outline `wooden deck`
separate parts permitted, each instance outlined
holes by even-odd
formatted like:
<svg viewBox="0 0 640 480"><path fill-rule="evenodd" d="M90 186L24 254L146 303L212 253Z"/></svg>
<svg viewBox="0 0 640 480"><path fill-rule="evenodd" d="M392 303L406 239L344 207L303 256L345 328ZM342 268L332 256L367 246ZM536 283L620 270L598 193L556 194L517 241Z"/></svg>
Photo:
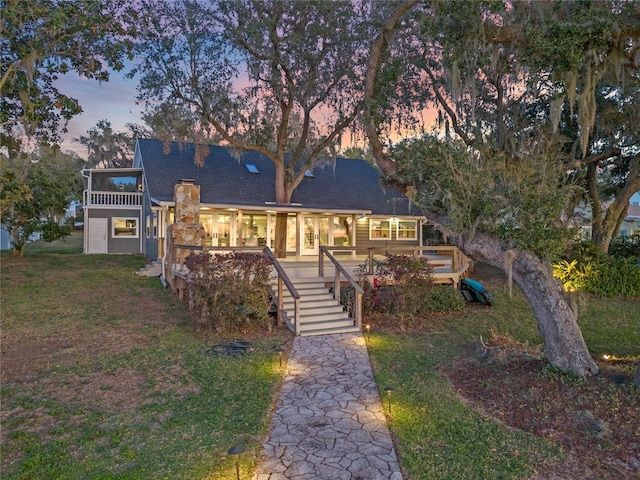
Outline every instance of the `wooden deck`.
<svg viewBox="0 0 640 480"><path fill-rule="evenodd" d="M321 247L319 256L310 256L276 259L269 248L237 248L200 247L181 245L171 245L169 259L163 263L163 279L182 300L188 285L188 273L183 260L191 251L202 251L227 253L231 250L244 250L266 255L273 263L274 295L277 300L278 324L287 324L296 335L321 335L333 333L360 331L362 327L362 282L364 276L371 284L376 274L375 267L376 261L383 260L386 255L377 255L372 248L367 256L356 256L354 247L349 251L337 248L332 253L330 247ZM432 268L432 275L436 284L448 284L460 289L461 280L469 276L472 262L455 247L443 246L439 247L422 247L413 249L411 255L425 257ZM341 304L341 289L345 281L355 289L355 300L348 304Z"/></svg>
<svg viewBox="0 0 640 480"><path fill-rule="evenodd" d="M396 254L408 254L425 257L432 268L432 274L435 283L452 285L456 288L460 288L460 282L464 279L469 277L472 267L472 262L456 246L426 246L424 247L417 247L407 251L390 252ZM279 263L285 267L289 276L293 278L322 278L328 282L333 280L335 273L335 269L331 262L324 260L322 269L319 264L319 255L313 256L291 257L278 259ZM338 251L331 253L352 277L357 280L373 259L374 263L385 259L385 255L371 250L368 255L354 255L350 252ZM185 279L185 266L180 262L176 262L167 272L171 278ZM206 247L202 248L190 247L189 250L203 250L227 252L232 249ZM249 251L261 252L263 248L247 248L237 247L233 250L239 249ZM364 273L371 282L375 275L370 271ZM179 250L182 246L176 246Z"/></svg>
<svg viewBox="0 0 640 480"><path fill-rule="evenodd" d="M471 260L455 246L429 246L427 247L417 247L407 251L390 252L396 254L407 254L424 257L432 268L432 275L436 284L447 284L459 288L462 280L470 275L472 264ZM335 269L331 263L323 260L323 267L319 266L319 256L306 256L302 257L291 257L277 260L286 268L288 274L294 278L321 277L328 281L332 280L335 274ZM385 260L386 255L371 250L368 255L354 255L348 252L338 251L331 253L349 273L356 280L364 273L370 282L375 275L372 271L363 272L373 262Z"/></svg>

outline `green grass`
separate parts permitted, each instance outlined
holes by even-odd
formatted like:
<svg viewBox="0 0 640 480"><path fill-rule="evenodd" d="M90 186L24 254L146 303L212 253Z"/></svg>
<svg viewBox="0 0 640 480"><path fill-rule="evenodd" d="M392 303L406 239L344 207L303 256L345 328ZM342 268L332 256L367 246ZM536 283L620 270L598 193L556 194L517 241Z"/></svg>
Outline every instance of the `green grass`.
<svg viewBox="0 0 640 480"><path fill-rule="evenodd" d="M548 443L520 431L505 428L472 411L456 396L447 380L437 370L452 361L455 353L448 346L450 338L445 335L397 335L381 333L372 333L369 349L374 367L376 379L386 405L384 386L393 386L389 426L397 441L397 453L408 478L415 479L443 478L460 479L474 479L485 478L508 479L527 478L532 472L532 465L545 458L559 455L559 450Z"/></svg>
<svg viewBox="0 0 640 480"><path fill-rule="evenodd" d="M10 251L1 253L3 371L8 357L19 358L8 366L28 370L24 377L5 382L3 373L2 397L3 427L1 472L3 479L111 479L173 478L198 479L235 479L235 460L229 457L226 450L240 443L248 450L240 457L241 471L246 476L252 471L269 421L269 410L282 375L276 348L289 340L287 334L264 335L252 339L254 351L237 358L206 355L209 344L227 339L197 331L184 303L176 300L155 278L138 277L133 273L146 262L142 256L116 255L81 255L77 234L67 244L30 244L23 258L13 258Z"/></svg>
<svg viewBox="0 0 640 480"><path fill-rule="evenodd" d="M544 440L520 431L504 427L470 410L453 391L449 382L440 372L462 357L471 356L480 345L480 338L489 339L493 326L501 333L508 333L517 341L537 345L542 343L534 317L522 294L515 287L512 299L503 290L503 283L496 274L496 279L484 283L494 296L494 308L467 308L464 313L436 319L420 333L402 334L379 332L373 328L369 341L369 350L377 381L385 406L388 399L383 387L392 386L392 410L389 416L389 426L396 441L398 457L408 479L520 479L533 477L535 465L561 458L563 454L560 448ZM638 355L640 348L640 323L638 315L640 304L637 300L601 299L590 297L583 302L579 321L587 344L594 356L607 352L618 356Z"/></svg>
<svg viewBox="0 0 640 480"><path fill-rule="evenodd" d="M2 415L1 469L2 479L144 479L148 478L235 479L235 463L226 453L230 447L242 443L248 451L240 457L241 478L250 478L269 420L269 410L282 374L275 348L288 340L288 335L253 336L255 351L239 358L216 358L205 354L208 345L217 339L196 330L184 304L171 296L158 280L135 276L134 272L146 262L140 255L81 255L81 236L75 234L66 244L29 244L24 258L13 258L10 251L1 253L3 380L9 355L23 358L11 368L27 368L20 381L3 382L1 393ZM512 299L503 290L502 278L483 282L494 295L494 308L468 308L460 315L439 317L419 334L397 334L378 332L374 322L369 341L370 356L385 404L384 386L394 386L389 424L395 439L401 465L408 479L529 479L538 463L560 458L563 453L549 442L503 426L472 411L460 400L441 371L463 356L472 355L482 339L490 338L492 327L532 346L542 343L537 325L524 298L516 288ZM581 304L580 326L592 354L637 355L640 344L639 301L589 298Z"/></svg>

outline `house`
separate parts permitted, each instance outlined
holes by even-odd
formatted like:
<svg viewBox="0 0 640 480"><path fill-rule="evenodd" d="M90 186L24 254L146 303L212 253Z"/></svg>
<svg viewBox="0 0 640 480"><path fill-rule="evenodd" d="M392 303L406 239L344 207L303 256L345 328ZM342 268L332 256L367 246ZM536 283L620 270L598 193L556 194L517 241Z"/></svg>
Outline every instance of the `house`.
<svg viewBox="0 0 640 480"><path fill-rule="evenodd" d="M84 241L83 252L89 254L114 253L127 254L144 252L144 233L141 229L141 223L143 216L142 169L124 168L126 169L100 169L84 170L82 174L86 182L86 188L83 193L84 223Z"/></svg>
<svg viewBox="0 0 640 480"><path fill-rule="evenodd" d="M621 226L620 235L623 236L640 235L640 205L635 204L631 203L628 208L627 215Z"/></svg>
<svg viewBox="0 0 640 480"><path fill-rule="evenodd" d="M634 203L630 203L628 209L627 214L620 226L619 236L625 236L640 235L640 205ZM591 205L584 202L574 209L574 212L578 218L578 226L580 227L582 236L585 239L591 239L592 235L591 214L592 216Z"/></svg>
<svg viewBox="0 0 640 480"><path fill-rule="evenodd" d="M378 170L365 161L342 158L309 172L293 195L291 203L284 205L275 203L275 169L273 163L263 155L248 151L233 156L225 147L210 146L202 167L194 163L195 145L170 143L168 153L160 140L140 139L137 143L132 169L89 170L85 172L88 187L84 194L85 216L85 253L145 253L151 260L164 257L167 226L173 224L175 208L174 191L176 185L184 181L200 186L199 220L205 230L207 246L273 246L276 212L288 213L287 255L298 257L318 255L319 245L355 247L356 253L366 255L369 247L415 247L421 244L422 225L426 220L401 193L380 187Z"/></svg>

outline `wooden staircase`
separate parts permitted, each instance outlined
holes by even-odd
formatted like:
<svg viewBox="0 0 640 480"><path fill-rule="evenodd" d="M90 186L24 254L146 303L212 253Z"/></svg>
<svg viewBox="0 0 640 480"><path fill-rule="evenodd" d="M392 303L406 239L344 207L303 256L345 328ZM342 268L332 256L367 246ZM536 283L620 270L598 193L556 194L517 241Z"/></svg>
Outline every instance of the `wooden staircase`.
<svg viewBox="0 0 640 480"><path fill-rule="evenodd" d="M350 317L344 306L340 304L339 299L335 299L330 287L326 286L327 281L323 278L306 275L298 276L300 266L288 265L284 264L291 281L300 295L300 336L306 336L356 332L360 330L355 324L355 319ZM294 301L288 290L283 289L283 307L287 317L292 318L294 310ZM317 264L315 267L317 272Z"/></svg>

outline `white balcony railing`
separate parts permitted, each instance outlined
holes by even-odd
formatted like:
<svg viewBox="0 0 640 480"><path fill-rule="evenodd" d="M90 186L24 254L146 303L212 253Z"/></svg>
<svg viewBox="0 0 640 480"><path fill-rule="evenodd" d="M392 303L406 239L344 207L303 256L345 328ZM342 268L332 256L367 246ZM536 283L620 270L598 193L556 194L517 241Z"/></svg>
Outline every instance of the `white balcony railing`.
<svg viewBox="0 0 640 480"><path fill-rule="evenodd" d="M115 192L93 191L84 190L83 200L84 206L116 206L120 207L127 206L138 206L142 205L142 194L135 192Z"/></svg>

